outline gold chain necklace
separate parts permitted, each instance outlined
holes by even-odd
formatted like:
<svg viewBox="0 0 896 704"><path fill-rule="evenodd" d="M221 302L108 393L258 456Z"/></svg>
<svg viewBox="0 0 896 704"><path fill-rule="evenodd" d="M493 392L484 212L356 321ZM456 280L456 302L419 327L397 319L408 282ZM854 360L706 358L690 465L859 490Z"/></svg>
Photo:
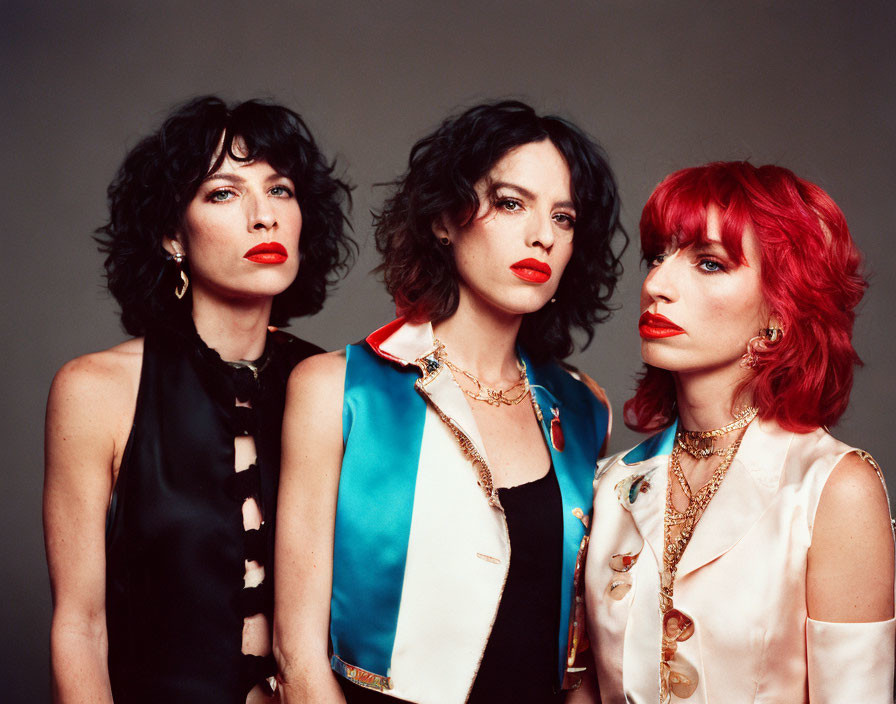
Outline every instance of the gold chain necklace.
<svg viewBox="0 0 896 704"><path fill-rule="evenodd" d="M499 497L493 483L491 470L485 458L480 454L471 440L445 412L434 404L432 407L440 418L448 427L457 441L463 453L471 463L477 474L477 483L485 493L490 506L500 506ZM526 380L524 397L528 395L539 424L543 423L543 415L541 409L536 400L535 395L530 393L528 377L524 376ZM434 339L435 350L432 355L441 363L447 363L444 351L444 346L438 339ZM420 378L414 383L418 389L422 389L424 385L424 379ZM521 375L526 375L526 363L520 360L521 370ZM431 369L423 373L433 373Z"/></svg>
<svg viewBox="0 0 896 704"><path fill-rule="evenodd" d="M698 675L696 671L678 672L681 666L672 662L679 643L691 637L694 627L692 619L674 609L673 598L676 572L683 553L691 539L695 528L706 508L719 489L741 444L742 436L725 448L717 451L712 444L701 449L697 459L705 459L712 455L720 455L722 460L708 481L694 493L691 489L680 463L681 451L686 451L693 455L680 439L685 432L692 438L713 438L745 427L756 417L757 409L750 407L740 413L732 423L714 431L680 431L677 435L678 442L670 454L664 520L664 547L659 599L663 623L660 671L660 703L669 702L673 693L682 698L688 698L696 688ZM684 512L677 511L672 502L673 476L688 499L688 504ZM672 535L675 526L681 526L677 536ZM668 623L680 624L671 630ZM677 629L676 633L666 632Z"/></svg>
<svg viewBox="0 0 896 704"><path fill-rule="evenodd" d="M715 439L721 436L746 427L757 415L759 410L755 407L748 406L735 414L735 420L720 428L707 431L692 431L681 429L676 433L676 442L679 448L683 450L696 459L704 459L714 455L719 456L725 456L729 447L715 449Z"/></svg>
<svg viewBox="0 0 896 704"><path fill-rule="evenodd" d="M461 374L471 381L476 384L476 392L469 391L458 384L464 394L476 401L482 401L494 406L507 405L517 405L530 394L530 390L527 375L525 362L519 359L520 379L506 390L497 389L487 386L473 374L455 365L448 359L444 344L434 339L437 349L435 355L438 360L444 364L453 372ZM518 388L518 393L514 394Z"/></svg>

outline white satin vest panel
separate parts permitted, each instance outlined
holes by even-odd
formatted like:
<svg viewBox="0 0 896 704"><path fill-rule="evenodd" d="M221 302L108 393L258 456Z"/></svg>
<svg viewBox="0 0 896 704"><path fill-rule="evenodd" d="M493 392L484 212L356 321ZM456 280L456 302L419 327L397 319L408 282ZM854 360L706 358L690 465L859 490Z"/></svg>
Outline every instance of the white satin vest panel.
<svg viewBox="0 0 896 704"><path fill-rule="evenodd" d="M871 692L857 700L816 696L814 683L812 704L855 700L867 704L892 702L892 666L896 620L875 624L836 624L861 629L865 635L854 644L865 652L872 648L891 664L869 684L865 673L844 666L842 648L829 649L830 637L821 638L807 655L806 570L815 512L825 483L839 460L853 449L819 429L803 435L782 430L775 422L754 421L748 428L726 478L700 520L679 565L674 588L674 606L692 618L696 628L693 637L677 645L676 661L684 660L696 669L699 679L696 691L686 699L672 698L688 704L797 703L808 702L812 672L836 672L843 691ZM658 700L661 624L659 605L659 573L662 568L663 526L669 455L665 453L626 465L623 452L600 463L595 482L594 521L586 567L586 600L588 624L603 704L656 704ZM639 556L627 573L610 568L611 557L626 553ZM609 594L613 582L631 583L631 589L619 600ZM862 659L862 653L845 645L849 657Z"/></svg>

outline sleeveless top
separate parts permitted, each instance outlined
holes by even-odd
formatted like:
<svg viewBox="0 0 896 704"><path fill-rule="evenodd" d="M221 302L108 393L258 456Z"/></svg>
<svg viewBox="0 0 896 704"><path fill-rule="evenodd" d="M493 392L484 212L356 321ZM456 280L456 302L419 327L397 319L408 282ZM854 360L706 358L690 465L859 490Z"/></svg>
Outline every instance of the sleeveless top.
<svg viewBox="0 0 896 704"><path fill-rule="evenodd" d="M679 564L674 584L674 607L692 620L693 633L677 640L670 671L679 679L671 701L690 704L771 702L831 704L847 701L880 704L892 702L896 619L874 623L824 623L808 619L806 597L807 558L819 499L830 474L845 454L856 451L819 428L803 435L784 430L774 421L752 421L723 482L700 519ZM594 523L586 565L587 621L603 704L657 704L663 628L659 606L660 574L662 570L663 526L669 455L677 432L674 425L631 450L600 463L595 484ZM861 580L862 564L855 564L856 580ZM871 460L868 471L879 470Z"/></svg>
<svg viewBox="0 0 896 704"><path fill-rule="evenodd" d="M564 701L565 693L555 691L556 634L560 616L560 581L555 577L561 568L562 541L561 498L556 476L552 467L544 477L521 485L497 490L506 516L511 546L511 557L506 584L481 664L467 702L471 704L488 704L505 701L517 704L547 704ZM382 693L364 688L340 677L347 704L383 704L401 701Z"/></svg>
<svg viewBox="0 0 896 704"><path fill-rule="evenodd" d="M279 472L281 426L287 376L298 361L322 350L281 331L268 333L264 355L253 367L229 365L201 341L190 321L183 329L168 328L149 331L145 337L142 368L134 420L107 516L106 558L107 562L106 599L110 680L116 704L135 702L244 703L249 689L277 671L273 658L242 655L243 617L263 612L272 624L271 590L274 516ZM234 437L242 435L253 436L258 458L247 470L235 472ZM248 497L255 498L264 519L260 530L245 531L241 506ZM246 560L255 560L265 567L266 579L255 588L242 588ZM252 407L235 405L238 398Z"/></svg>

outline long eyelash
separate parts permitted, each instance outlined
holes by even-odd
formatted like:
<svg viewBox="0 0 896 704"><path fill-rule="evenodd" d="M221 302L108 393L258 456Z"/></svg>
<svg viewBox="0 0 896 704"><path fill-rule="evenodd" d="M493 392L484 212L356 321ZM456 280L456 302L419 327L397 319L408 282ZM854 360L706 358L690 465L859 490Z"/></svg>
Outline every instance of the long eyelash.
<svg viewBox="0 0 896 704"><path fill-rule="evenodd" d="M698 262L698 266L701 266L702 271L707 274L713 274L722 273L726 271L727 269L722 263L714 259L703 258ZM711 270L709 269L702 268L702 264L710 263L716 266L717 268Z"/></svg>
<svg viewBox="0 0 896 704"><path fill-rule="evenodd" d="M217 189L210 192L206 197L208 201L213 202L216 200L215 196L219 194L223 194L234 195L233 191L229 189Z"/></svg>

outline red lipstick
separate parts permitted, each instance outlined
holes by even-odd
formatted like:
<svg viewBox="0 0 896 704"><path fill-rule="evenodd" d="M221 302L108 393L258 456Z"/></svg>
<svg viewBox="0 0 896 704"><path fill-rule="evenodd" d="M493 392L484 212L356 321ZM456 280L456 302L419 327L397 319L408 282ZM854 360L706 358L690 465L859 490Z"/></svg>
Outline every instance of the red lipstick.
<svg viewBox="0 0 896 704"><path fill-rule="evenodd" d="M526 258L515 263L510 266L511 271L518 277L525 281L539 284L547 282L550 278L551 274L551 269L548 264L532 258Z"/></svg>
<svg viewBox="0 0 896 704"><path fill-rule="evenodd" d="M670 320L664 316L646 311L641 315L638 323L640 336L646 339L656 339L669 337L685 333L685 331Z"/></svg>
<svg viewBox="0 0 896 704"><path fill-rule="evenodd" d="M285 248L280 244L276 242L270 242L266 243L262 243L253 247L244 254L244 258L256 263L269 264L277 264L285 262L288 258L288 254Z"/></svg>

